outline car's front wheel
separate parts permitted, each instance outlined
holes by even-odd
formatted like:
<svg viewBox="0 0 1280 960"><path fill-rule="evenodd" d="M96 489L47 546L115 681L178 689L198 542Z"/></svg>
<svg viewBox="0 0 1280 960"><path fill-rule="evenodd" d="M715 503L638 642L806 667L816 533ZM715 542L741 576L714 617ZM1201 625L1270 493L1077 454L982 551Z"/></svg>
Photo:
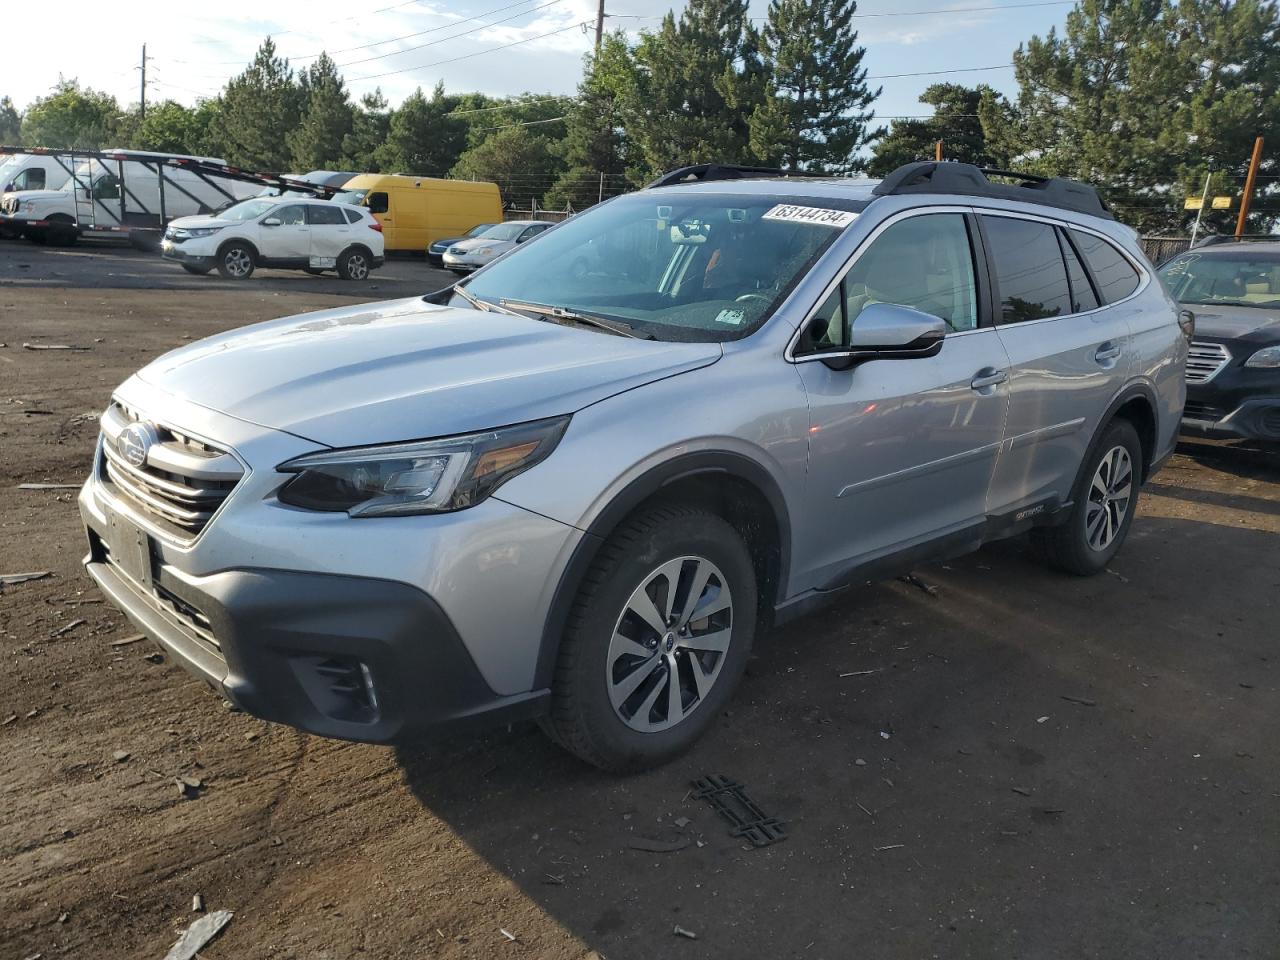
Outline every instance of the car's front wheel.
<svg viewBox="0 0 1280 960"><path fill-rule="evenodd" d="M638 769L665 763L689 747L713 722L738 683L750 652L756 625L757 584L749 549L732 525L714 513L690 505L648 509L624 522L608 539L583 583L560 648L550 714L543 725L556 741L586 761L608 770Z"/></svg>
<svg viewBox="0 0 1280 960"><path fill-rule="evenodd" d="M248 279L253 273L255 269L255 262L254 251L244 243L234 241L223 246L220 250L218 255L217 268L221 276L227 279L240 280Z"/></svg>
<svg viewBox="0 0 1280 960"><path fill-rule="evenodd" d="M1095 445L1073 489L1073 505L1067 520L1060 525L1033 531L1035 542L1050 563L1063 571L1079 575L1093 575L1103 570L1119 550L1131 526L1136 509L1143 468L1142 446L1136 431L1127 419L1115 419L1108 425Z"/></svg>

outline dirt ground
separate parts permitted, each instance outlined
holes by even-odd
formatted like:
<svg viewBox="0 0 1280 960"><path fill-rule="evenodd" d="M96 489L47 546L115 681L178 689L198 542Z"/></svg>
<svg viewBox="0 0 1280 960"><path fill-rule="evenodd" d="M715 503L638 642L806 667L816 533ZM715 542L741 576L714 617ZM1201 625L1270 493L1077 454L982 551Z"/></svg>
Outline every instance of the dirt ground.
<svg viewBox="0 0 1280 960"><path fill-rule="evenodd" d="M446 278L418 263L396 264L371 287L268 272L243 286L189 276L128 251L48 250L0 242L0 573L51 570L50 578L5 587L0 603L0 958L160 958L192 919L192 897L236 915L205 959L582 958L1275 958L1280 950L1280 456L1273 450L1189 441L1146 491L1128 543L1106 575L1071 580L1040 567L1019 540L917 574L937 595L900 580L853 590L839 605L764 637L735 701L693 753L656 772L621 780L584 768L525 725L476 737L396 749L319 740L236 713L144 643L110 646L133 632L80 571L85 545L71 490L18 491L20 482L80 482L89 468L98 412L127 373L166 349L228 327L314 308L435 288ZM747 850L705 804L688 796L690 780L711 772L739 779L764 810L787 821L787 841ZM694 840L674 853L637 852L630 840ZM67 343L83 351L29 351L23 343ZM180 797L177 776L203 783L194 799Z"/></svg>

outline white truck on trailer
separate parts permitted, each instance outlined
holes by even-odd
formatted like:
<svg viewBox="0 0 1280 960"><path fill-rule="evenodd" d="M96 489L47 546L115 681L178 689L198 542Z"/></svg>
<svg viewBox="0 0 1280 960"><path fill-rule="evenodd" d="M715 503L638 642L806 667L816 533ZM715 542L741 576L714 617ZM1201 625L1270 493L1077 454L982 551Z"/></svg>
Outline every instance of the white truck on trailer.
<svg viewBox="0 0 1280 960"><path fill-rule="evenodd" d="M176 217L209 214L255 195L265 186L329 199L340 188L283 176L242 170L217 159L129 150L94 152L0 147L0 155L30 155L52 159L68 174L61 190L16 191L0 195L0 233L20 232L36 242L73 243L80 235L126 235L138 247L157 247L165 226Z"/></svg>

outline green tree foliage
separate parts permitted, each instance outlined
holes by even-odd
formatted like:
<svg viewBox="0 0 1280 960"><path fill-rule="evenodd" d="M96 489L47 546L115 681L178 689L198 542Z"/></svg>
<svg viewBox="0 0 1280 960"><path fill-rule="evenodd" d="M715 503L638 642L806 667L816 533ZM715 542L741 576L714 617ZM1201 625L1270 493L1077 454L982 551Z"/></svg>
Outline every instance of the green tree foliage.
<svg viewBox="0 0 1280 960"><path fill-rule="evenodd" d="M540 198L559 174L560 162L551 149L551 142L543 135L531 133L528 126L511 126L494 132L479 144L465 151L451 171L451 176L461 179L496 182L506 205L529 206L534 199Z"/></svg>
<svg viewBox="0 0 1280 960"><path fill-rule="evenodd" d="M759 49L760 37L747 18L747 0L690 0L678 20L669 12L656 33L644 33L634 52L636 69L623 106L623 121L635 147L632 169L633 182L641 182L651 175L683 165L701 162L750 162L756 159L750 144L750 117L765 95L766 82Z"/></svg>
<svg viewBox="0 0 1280 960"><path fill-rule="evenodd" d="M22 118L21 134L24 144L63 148L96 149L109 145L105 142L115 130L115 120L121 111L115 97L86 88L81 88L76 80L60 80L52 93L33 102L27 109Z"/></svg>
<svg viewBox="0 0 1280 960"><path fill-rule="evenodd" d="M932 160L935 155L935 143L943 141L945 159L987 166L1002 166L1006 160L987 141L981 118L984 103L991 109L998 109L1002 99L994 89L985 85L972 88L950 83L937 83L928 87L919 97L920 103L933 107L933 115L926 119L895 121L890 132L876 143L867 170L873 176L882 177L900 165L919 160Z"/></svg>
<svg viewBox="0 0 1280 960"><path fill-rule="evenodd" d="M1257 0L1084 0L1068 14L1064 31L1030 39L1014 56L1019 92L1016 102L1003 118L990 109L984 115L990 139L1007 149L1023 167L1090 180L1101 186L1122 217L1142 230L1178 228L1191 217L1181 209L1184 196L1201 192L1210 165L1224 172L1223 184L1240 183L1254 137L1280 128L1280 16L1274 3ZM1280 145L1270 144L1269 169L1274 168ZM1259 222L1267 215L1260 206Z"/></svg>
<svg viewBox="0 0 1280 960"><path fill-rule="evenodd" d="M21 143L21 116L9 96L4 96L0 101L0 144L15 145Z"/></svg>
<svg viewBox="0 0 1280 960"><path fill-rule="evenodd" d="M858 34L851 22L857 8L856 0L771 0L762 39L763 70L769 79L767 95L750 117L751 146L756 156L776 162L795 172L846 174L860 170L866 163L857 156L858 150L883 134L883 129L869 126L875 114L870 108L882 90L869 88L862 62L866 49L857 45Z"/></svg>
<svg viewBox="0 0 1280 960"><path fill-rule="evenodd" d="M171 100L166 100L160 103L149 105L145 119L139 119L130 141L135 148L153 151L176 153L188 153L200 147L195 120L195 111Z"/></svg>
<svg viewBox="0 0 1280 960"><path fill-rule="evenodd" d="M304 96L287 61L277 55L274 42L268 37L259 48L252 63L240 74L229 81L221 98L221 107L212 119L211 133L225 148L225 158L232 164L250 169L277 172L289 171L292 159L287 134L297 127Z"/></svg>
<svg viewBox="0 0 1280 960"><path fill-rule="evenodd" d="M342 156L346 138L353 133L355 121L355 109L351 103L343 80L333 60L324 52L299 75L302 105L299 123L289 134L288 139L295 169L300 172L334 167Z"/></svg>
<svg viewBox="0 0 1280 960"><path fill-rule="evenodd" d="M458 98L446 94L442 83L436 86L430 99L424 96L420 88L404 100L400 108L391 115L387 139L377 156L382 171L438 177L443 177L458 160L466 146L468 126L462 119L449 116L457 106Z"/></svg>
<svg viewBox="0 0 1280 960"><path fill-rule="evenodd" d="M377 155L388 138L391 117L386 99L379 88L371 94L364 94L353 114L351 131L343 138L340 166L344 169L373 172L382 171Z"/></svg>

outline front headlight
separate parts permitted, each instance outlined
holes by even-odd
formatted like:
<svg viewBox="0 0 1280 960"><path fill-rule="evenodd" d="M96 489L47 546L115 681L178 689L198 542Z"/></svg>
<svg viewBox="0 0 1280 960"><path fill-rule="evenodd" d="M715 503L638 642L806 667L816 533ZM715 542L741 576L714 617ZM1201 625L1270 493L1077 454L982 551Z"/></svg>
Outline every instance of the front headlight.
<svg viewBox="0 0 1280 960"><path fill-rule="evenodd" d="M1252 354L1245 362L1244 366L1258 368L1280 368L1280 345L1274 345L1259 350Z"/></svg>
<svg viewBox="0 0 1280 960"><path fill-rule="evenodd" d="M224 227L219 226L215 227L187 228L177 228L174 233L175 238L180 238L184 239L210 236L220 231Z"/></svg>
<svg viewBox="0 0 1280 960"><path fill-rule="evenodd" d="M488 255L492 252L492 248L486 247L471 251L475 255L480 256L484 256Z"/></svg>
<svg viewBox="0 0 1280 960"><path fill-rule="evenodd" d="M484 500L505 481L542 461L554 450L571 418L564 416L451 438L310 454L278 465L278 471L296 474L276 494L282 503L311 510L333 512L344 511L353 517L398 516L461 510Z"/></svg>

